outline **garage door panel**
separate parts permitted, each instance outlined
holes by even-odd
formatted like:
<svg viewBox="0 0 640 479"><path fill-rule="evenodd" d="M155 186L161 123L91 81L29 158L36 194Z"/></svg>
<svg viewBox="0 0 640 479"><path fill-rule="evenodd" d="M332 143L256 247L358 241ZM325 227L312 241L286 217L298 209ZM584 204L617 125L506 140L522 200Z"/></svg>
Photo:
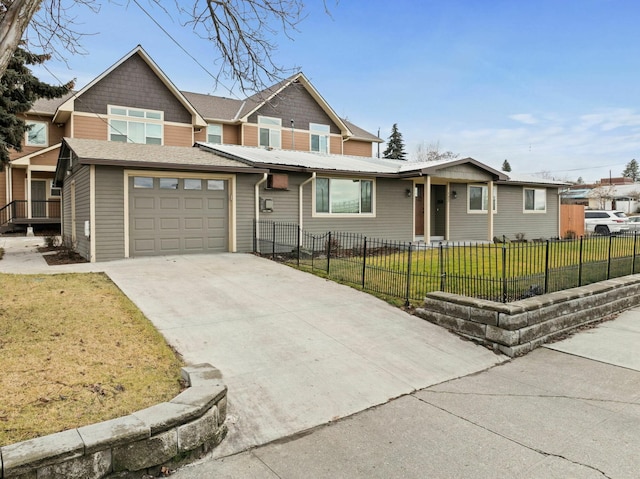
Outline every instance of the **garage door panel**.
<svg viewBox="0 0 640 479"><path fill-rule="evenodd" d="M169 197L161 197L160 200L160 208L163 209L172 209L176 210L180 209L180 199L176 197L177 198Z"/></svg>
<svg viewBox="0 0 640 479"><path fill-rule="evenodd" d="M138 210L143 209L147 209L151 210L155 209L155 204L156 206L155 199L152 197L135 197L134 200L134 208Z"/></svg>
<svg viewBox="0 0 640 479"><path fill-rule="evenodd" d="M185 238L184 242L184 246L185 250L189 251L198 250L204 250L205 240L203 237L193 237L191 238Z"/></svg>
<svg viewBox="0 0 640 479"><path fill-rule="evenodd" d="M130 222L130 255L135 256L190 253L228 252L229 224L227 182L220 180L226 190L184 190L184 179L179 179L178 188L174 190L160 189L158 180L154 181L154 189L134 189L131 177L129 206Z"/></svg>
<svg viewBox="0 0 640 479"><path fill-rule="evenodd" d="M184 221L184 226L186 230L202 230L204 222L203 223L203 218L185 218Z"/></svg>
<svg viewBox="0 0 640 479"><path fill-rule="evenodd" d="M135 218L134 223L134 229L137 231L153 231L155 228L155 222L154 218Z"/></svg>
<svg viewBox="0 0 640 479"><path fill-rule="evenodd" d="M184 208L187 210L197 210L201 211L204 207L204 203L203 198L185 198L184 201Z"/></svg>

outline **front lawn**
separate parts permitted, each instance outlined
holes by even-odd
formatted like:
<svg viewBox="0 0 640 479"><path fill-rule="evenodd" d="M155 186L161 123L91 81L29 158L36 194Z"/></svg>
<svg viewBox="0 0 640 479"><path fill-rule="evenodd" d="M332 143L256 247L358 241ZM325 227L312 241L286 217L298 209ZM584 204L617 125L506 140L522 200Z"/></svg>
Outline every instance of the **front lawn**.
<svg viewBox="0 0 640 479"><path fill-rule="evenodd" d="M170 399L179 393L181 360L167 344L162 336L135 306L104 274L85 274L35 275L18 275L0 274L0 397L0 446L125 415Z"/></svg>

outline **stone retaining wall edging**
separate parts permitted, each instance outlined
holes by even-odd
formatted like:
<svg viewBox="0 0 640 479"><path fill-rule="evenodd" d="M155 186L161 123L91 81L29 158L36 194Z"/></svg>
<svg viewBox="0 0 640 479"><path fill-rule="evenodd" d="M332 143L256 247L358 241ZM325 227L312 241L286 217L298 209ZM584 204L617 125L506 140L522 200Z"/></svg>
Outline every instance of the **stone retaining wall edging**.
<svg viewBox="0 0 640 479"><path fill-rule="evenodd" d="M443 292L435 292L427 294L422 308L416 308L415 315L451 330L463 336L486 345L511 357L522 355L543 344L580 326L599 321L611 315L640 304L640 275L629 275L567 290L555 292L509 303L500 303Z"/></svg>
<svg viewBox="0 0 640 479"><path fill-rule="evenodd" d="M207 363L182 368L182 376L189 387L169 402L161 403L123 417L9 445L0 447L0 479L52 479L62 477L89 479L120 478L139 478L141 474L158 475L162 466L174 466L196 459L219 444L226 434L227 387L221 383L221 375L217 369Z"/></svg>

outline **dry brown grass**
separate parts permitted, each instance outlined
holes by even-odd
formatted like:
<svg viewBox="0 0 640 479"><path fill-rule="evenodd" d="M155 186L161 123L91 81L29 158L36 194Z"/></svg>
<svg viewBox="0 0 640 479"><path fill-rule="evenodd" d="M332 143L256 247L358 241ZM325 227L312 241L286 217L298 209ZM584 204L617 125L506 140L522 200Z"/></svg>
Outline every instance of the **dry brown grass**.
<svg viewBox="0 0 640 479"><path fill-rule="evenodd" d="M182 363L161 335L127 297L104 274L24 275L0 274L0 446L121 416L172 398L180 391L179 370Z"/></svg>

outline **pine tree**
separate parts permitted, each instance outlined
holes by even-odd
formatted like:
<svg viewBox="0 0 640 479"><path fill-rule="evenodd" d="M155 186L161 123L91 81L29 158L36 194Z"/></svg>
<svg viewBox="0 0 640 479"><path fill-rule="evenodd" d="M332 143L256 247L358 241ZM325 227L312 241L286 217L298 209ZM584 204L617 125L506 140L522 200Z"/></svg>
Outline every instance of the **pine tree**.
<svg viewBox="0 0 640 479"><path fill-rule="evenodd" d="M406 160L406 154L404 148L404 143L402 138L402 134L398 131L397 123L393 123L391 134L387 142L387 147L383 153L383 158L402 160Z"/></svg>
<svg viewBox="0 0 640 479"><path fill-rule="evenodd" d="M61 86L53 86L41 81L33 75L27 65L36 65L44 63L51 56L30 53L19 47L14 53L4 74L0 80L0 171L9 160L9 149L21 151L26 127L25 121L17 117L17 115L29 111L35 101L40 98L52 99L61 97L70 91L73 86L73 81Z"/></svg>
<svg viewBox="0 0 640 479"><path fill-rule="evenodd" d="M640 168L637 161L633 158L626 166L621 176L631 178L635 183L640 177Z"/></svg>
<svg viewBox="0 0 640 479"><path fill-rule="evenodd" d="M507 172L511 172L512 170L510 164L507 159L505 159L502 165L502 171Z"/></svg>

